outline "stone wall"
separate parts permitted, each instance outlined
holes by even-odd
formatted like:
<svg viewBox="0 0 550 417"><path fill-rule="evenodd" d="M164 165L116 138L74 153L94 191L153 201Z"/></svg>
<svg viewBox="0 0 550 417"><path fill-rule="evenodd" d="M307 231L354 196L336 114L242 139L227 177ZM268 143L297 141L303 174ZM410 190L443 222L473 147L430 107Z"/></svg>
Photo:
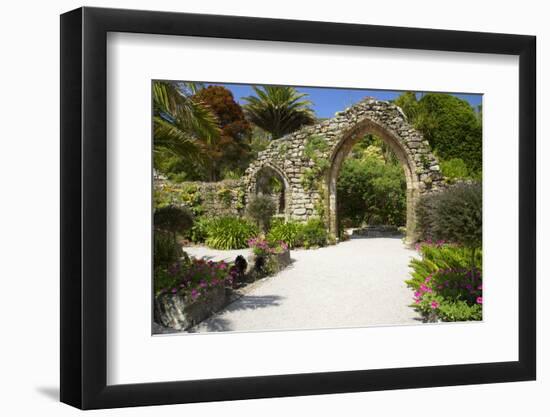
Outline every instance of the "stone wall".
<svg viewBox="0 0 550 417"><path fill-rule="evenodd" d="M203 215L218 217L221 216L239 216L243 214L244 208L244 191L239 180L225 180L218 182L190 182L174 183L160 176L156 176L154 181L155 195L164 198L170 199L170 203L189 207L196 216Z"/></svg>

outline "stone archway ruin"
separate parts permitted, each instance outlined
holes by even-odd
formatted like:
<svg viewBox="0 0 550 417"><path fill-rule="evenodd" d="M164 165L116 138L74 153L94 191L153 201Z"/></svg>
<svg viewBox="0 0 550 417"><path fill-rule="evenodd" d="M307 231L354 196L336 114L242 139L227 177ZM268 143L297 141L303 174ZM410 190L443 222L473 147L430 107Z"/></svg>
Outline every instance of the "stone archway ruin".
<svg viewBox="0 0 550 417"><path fill-rule="evenodd" d="M338 223L336 205L337 200L336 183L339 171L343 161L355 143L367 133L375 134L384 140L391 148L403 167L407 184L406 242L411 243L415 241L415 208L419 195L442 188L443 180L437 160L431 151L428 143L419 132L410 125L401 109L393 104L368 97L362 101L335 115L335 117L312 126L308 126L284 137L271 142L267 149L259 153L258 158L248 168L242 181L245 189L245 201L249 201L257 191L256 184L258 176L266 167L281 177L285 186L285 218L304 221L312 217L320 217L324 219L330 232L336 235Z"/></svg>

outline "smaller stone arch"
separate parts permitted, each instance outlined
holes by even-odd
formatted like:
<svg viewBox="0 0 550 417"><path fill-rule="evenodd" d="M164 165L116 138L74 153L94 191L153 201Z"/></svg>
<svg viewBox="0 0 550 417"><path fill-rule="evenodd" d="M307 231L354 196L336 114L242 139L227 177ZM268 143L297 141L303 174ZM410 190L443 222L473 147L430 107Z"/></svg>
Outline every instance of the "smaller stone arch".
<svg viewBox="0 0 550 417"><path fill-rule="evenodd" d="M248 174L249 181L247 186L246 199L247 204L255 195L270 195L273 199L277 209L276 214L286 220L290 219L290 210L292 198L292 190L288 179L284 171L271 162L266 162L256 166L252 172ZM271 181L274 177L281 185L281 189L274 192L271 188L272 184Z"/></svg>

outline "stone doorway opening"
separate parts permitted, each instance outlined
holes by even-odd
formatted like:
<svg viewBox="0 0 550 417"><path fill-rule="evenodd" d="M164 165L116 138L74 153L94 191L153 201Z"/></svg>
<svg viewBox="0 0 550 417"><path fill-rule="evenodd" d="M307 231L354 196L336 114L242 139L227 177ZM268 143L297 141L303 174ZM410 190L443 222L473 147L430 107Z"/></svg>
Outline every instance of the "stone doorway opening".
<svg viewBox="0 0 550 417"><path fill-rule="evenodd" d="M274 202L276 209L276 216L285 219L288 217L288 209L289 191L288 182L282 173L271 165L265 165L257 171L255 178L255 195L261 195L270 197Z"/></svg>

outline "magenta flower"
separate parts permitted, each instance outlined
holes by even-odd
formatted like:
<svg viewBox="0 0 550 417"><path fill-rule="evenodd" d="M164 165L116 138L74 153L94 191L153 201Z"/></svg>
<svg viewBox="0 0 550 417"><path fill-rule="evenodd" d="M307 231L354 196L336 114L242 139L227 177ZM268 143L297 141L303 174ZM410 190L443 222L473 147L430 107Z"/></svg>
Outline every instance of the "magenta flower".
<svg viewBox="0 0 550 417"><path fill-rule="evenodd" d="M481 296L478 296L476 300L477 304L482 304L483 302L483 300Z"/></svg>
<svg viewBox="0 0 550 417"><path fill-rule="evenodd" d="M194 299L198 298L200 294L200 292L195 289L194 288L191 292L191 297Z"/></svg>
<svg viewBox="0 0 550 417"><path fill-rule="evenodd" d="M431 304L431 308L434 309L438 308L439 307L439 303L436 301L432 301Z"/></svg>

